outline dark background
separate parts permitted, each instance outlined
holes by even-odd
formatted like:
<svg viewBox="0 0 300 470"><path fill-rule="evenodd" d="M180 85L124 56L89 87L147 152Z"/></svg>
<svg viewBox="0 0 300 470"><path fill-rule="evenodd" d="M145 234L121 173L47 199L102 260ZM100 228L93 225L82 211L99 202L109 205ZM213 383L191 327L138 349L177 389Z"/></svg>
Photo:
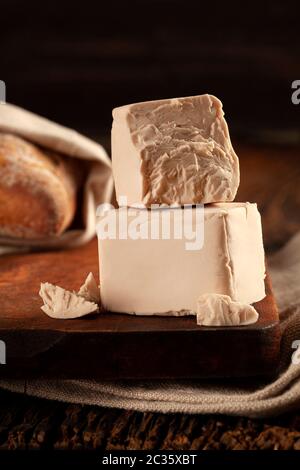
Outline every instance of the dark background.
<svg viewBox="0 0 300 470"><path fill-rule="evenodd" d="M111 121L111 109L116 106L143 100L192 95L208 92L216 95L223 101L227 119L234 135L265 140L299 141L300 106L291 104L291 82L300 78L300 14L299 1L210 2L177 0L89 1L80 2L63 0L56 2L1 0L0 52L1 56L0 78L7 84L7 100L91 135L98 139L109 136Z"/></svg>

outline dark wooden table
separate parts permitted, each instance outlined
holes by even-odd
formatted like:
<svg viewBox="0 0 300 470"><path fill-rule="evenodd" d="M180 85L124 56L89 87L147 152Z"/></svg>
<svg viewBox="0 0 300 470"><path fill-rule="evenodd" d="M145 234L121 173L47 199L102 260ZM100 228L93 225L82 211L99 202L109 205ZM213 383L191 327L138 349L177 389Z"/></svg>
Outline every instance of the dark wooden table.
<svg viewBox="0 0 300 470"><path fill-rule="evenodd" d="M76 448L139 449L300 449L300 414L296 413L271 419L256 420L224 416L210 416L168 415L104 409L93 407L55 403L5 392L0 393L0 445L4 448L52 448L71 449ZM299 197L300 151L294 148L266 147L254 147L236 146L241 160L241 170L242 176L238 199L243 200L258 201L262 214L266 247L271 250L281 245L300 229ZM70 281L66 278L66 288Z"/></svg>
<svg viewBox="0 0 300 470"><path fill-rule="evenodd" d="M255 324L237 327L201 327L197 325L195 317L146 317L103 312L88 317L64 321L50 318L41 311L42 301L38 294L41 282L48 282L76 291L91 270L98 278L98 260L97 241L95 239L83 247L53 252L3 256L0 267L0 338L6 343L7 357L6 365L0 369L0 377L21 378L35 377L76 379L87 378L118 380L123 379L179 379L275 375L278 363L280 343L280 332L277 309L271 289L270 278L266 278L266 297L254 305L260 317ZM177 279L180 283L180 272Z"/></svg>

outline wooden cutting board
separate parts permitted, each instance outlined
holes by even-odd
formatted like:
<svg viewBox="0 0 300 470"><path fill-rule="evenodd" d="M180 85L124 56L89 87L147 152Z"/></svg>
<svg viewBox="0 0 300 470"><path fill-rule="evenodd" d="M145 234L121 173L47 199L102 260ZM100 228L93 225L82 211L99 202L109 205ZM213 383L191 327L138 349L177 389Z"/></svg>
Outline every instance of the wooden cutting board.
<svg viewBox="0 0 300 470"><path fill-rule="evenodd" d="M65 251L1 256L0 267L0 339L6 343L6 365L0 365L0 377L98 378L109 379L132 378L177 378L232 377L267 375L275 373L278 361L280 334L277 311L270 285L270 279L266 279L267 297L254 305L261 316L256 324L242 327L212 328L197 326L195 317L174 318L158 317L141 317L109 313L72 320L54 320L45 315L40 308L42 302L38 294L40 282L47 281L76 291L90 271L98 275L97 244L95 240L83 247Z"/></svg>

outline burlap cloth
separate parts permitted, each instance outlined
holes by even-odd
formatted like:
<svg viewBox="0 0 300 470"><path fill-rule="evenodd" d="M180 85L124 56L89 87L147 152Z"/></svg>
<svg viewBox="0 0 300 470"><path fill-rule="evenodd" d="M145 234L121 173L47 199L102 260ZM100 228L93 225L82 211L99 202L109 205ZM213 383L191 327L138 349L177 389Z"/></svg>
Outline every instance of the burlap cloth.
<svg viewBox="0 0 300 470"><path fill-rule="evenodd" d="M253 417L260 417L277 414L300 407L300 365L291 364L291 355L295 351L292 347L293 340L300 340L300 234L298 234L284 248L268 259L268 263L275 293L280 312L282 330L283 334L280 364L280 372L277 378L271 382L265 382L257 380L223 381L193 381L109 382L90 380L4 380L0 381L0 386L5 389L39 397L68 402L156 412L207 413L220 413ZM98 358L90 358L96 362Z"/></svg>
<svg viewBox="0 0 300 470"><path fill-rule="evenodd" d="M61 236L31 241L27 241L3 237L0 236L0 255L6 253L26 250L32 247L58 248L75 246L88 242L95 234L95 221L96 208L100 203L110 201L113 193L113 181L110 160L102 146L71 129L62 126L16 106L6 103L0 103L0 131L17 135L43 147L82 161L89 167L85 181L80 209L82 213L82 226L65 232Z"/></svg>

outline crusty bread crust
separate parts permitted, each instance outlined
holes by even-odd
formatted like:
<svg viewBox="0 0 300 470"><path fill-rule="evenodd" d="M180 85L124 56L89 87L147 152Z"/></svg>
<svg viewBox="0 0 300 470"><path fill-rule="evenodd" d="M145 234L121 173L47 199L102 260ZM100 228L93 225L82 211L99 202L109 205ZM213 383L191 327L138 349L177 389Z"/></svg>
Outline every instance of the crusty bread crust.
<svg viewBox="0 0 300 470"><path fill-rule="evenodd" d="M79 170L76 161L40 148L15 135L0 133L0 235L30 239L58 236L69 226L74 216L76 208L76 197L79 181Z"/></svg>

